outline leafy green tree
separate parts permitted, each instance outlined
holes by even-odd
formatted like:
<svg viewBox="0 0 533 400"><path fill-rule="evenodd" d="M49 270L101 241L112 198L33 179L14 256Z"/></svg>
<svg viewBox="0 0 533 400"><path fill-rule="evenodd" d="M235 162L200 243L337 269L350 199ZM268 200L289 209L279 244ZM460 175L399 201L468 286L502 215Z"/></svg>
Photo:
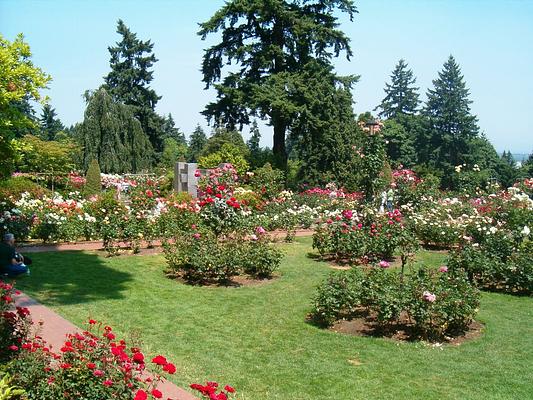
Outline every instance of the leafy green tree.
<svg viewBox="0 0 533 400"><path fill-rule="evenodd" d="M187 158L188 162L197 162L198 159L202 151L208 140L206 135L204 131L199 124L198 124L189 139L189 145Z"/></svg>
<svg viewBox="0 0 533 400"><path fill-rule="evenodd" d="M429 136L427 145L430 150L426 152L428 159L420 160L430 164L443 171L445 177L450 176L455 166L462 164L466 161L466 157L470 152L469 142L478 135L479 129L477 125L477 118L470 111L470 106L472 102L469 98L469 93L459 66L451 55L439 73L439 78L433 81L434 88L428 90L427 97L428 99L423 112L427 118ZM445 178L443 184L447 184Z"/></svg>
<svg viewBox="0 0 533 400"><path fill-rule="evenodd" d="M226 142L215 152L200 157L198 161L200 168L215 168L224 163L228 163L232 164L239 174L243 174L249 170L249 165L245 157L242 152L242 149L231 143Z"/></svg>
<svg viewBox="0 0 533 400"><path fill-rule="evenodd" d="M55 139L56 134L64 129L64 126L60 120L57 116L55 109L48 104L44 104L40 120L41 135L44 140L50 141Z"/></svg>
<svg viewBox="0 0 533 400"><path fill-rule="evenodd" d="M160 162L161 166L168 168L173 168L177 161L184 161L186 157L187 153L187 146L183 142L179 142L175 139L171 137L164 138L164 146Z"/></svg>
<svg viewBox="0 0 533 400"><path fill-rule="evenodd" d="M106 89L115 101L132 106L134 114L140 122L142 129L148 136L152 145L156 152L162 152L163 142L161 127L164 121L154 110L160 98L153 89L149 86L153 79L152 65L158 61L153 53L153 44L150 40L144 41L138 39L136 34L131 31L120 19L117 25L117 32L121 37L121 41L116 43L116 46L107 48L111 56L110 61L111 70L108 75L104 77Z"/></svg>
<svg viewBox="0 0 533 400"><path fill-rule="evenodd" d="M223 127L217 127L214 131L212 135L207 141L204 146L201 152L201 155L204 156L220 151L222 147L226 144L230 144L234 147L240 152L243 157L247 157L249 155L249 151L240 132L232 130L228 130Z"/></svg>
<svg viewBox="0 0 533 400"><path fill-rule="evenodd" d="M401 58L391 74L391 84L387 83L384 90L386 95L379 106L375 108L381 110L378 115L383 118L396 118L403 115L412 115L416 113L420 102L418 92L419 88L415 87L416 79L413 74L412 70L408 68L408 64Z"/></svg>
<svg viewBox="0 0 533 400"><path fill-rule="evenodd" d="M0 155L0 177L8 175L14 167L14 162L17 157L15 137L26 133L37 126L29 115L28 106L31 111L30 100L43 103L47 100L38 91L45 88L52 78L31 62L31 53L29 45L24 42L23 34L19 34L12 43L0 34Z"/></svg>
<svg viewBox="0 0 533 400"><path fill-rule="evenodd" d="M384 122L384 126L382 130L383 139L385 140L387 155L395 167L402 165L409 168L415 165L417 157L415 146L415 138L413 137L402 123L398 122L398 119L389 119ZM403 118L399 118L400 120L404 120Z"/></svg>
<svg viewBox="0 0 533 400"><path fill-rule="evenodd" d="M204 40L208 35L222 31L222 40L205 51L202 67L203 79L207 88L214 86L217 92L217 100L207 105L203 114L217 123L222 123L231 130L250 124L250 116L257 116L268 120L273 129L273 154L277 166L285 171L287 165L286 134L296 117L295 103L299 100L290 94L291 87L298 78L306 64L314 60L329 64L333 56L338 56L342 50L350 57L352 53L349 44L349 39L338 27L339 13L347 13L351 20L356 11L352 0L230 0L207 21L200 24L199 34ZM238 68L222 78L222 68L228 64L234 64Z"/></svg>
<svg viewBox="0 0 533 400"><path fill-rule="evenodd" d="M357 145L357 131L352 106L351 88L358 78L354 76L342 77L336 76L328 65L317 62L309 62L295 85L294 91L300 99L298 107L298 117L294 120L291 130L291 135L296 138L296 151L301 162L299 175L301 180L309 184L323 185L333 181L342 186L354 188L356 183L356 176L354 172L359 161L353 147Z"/></svg>
<svg viewBox="0 0 533 400"><path fill-rule="evenodd" d="M80 148L71 141L57 142L59 141L48 141L32 135L27 135L19 141L21 145L20 150L20 159L16 165L17 169L22 172L36 172L67 173L74 169L76 156Z"/></svg>
<svg viewBox="0 0 533 400"><path fill-rule="evenodd" d="M153 158L153 150L147 136L143 131L139 122L135 117L130 106L115 102L103 87L92 94L87 94L87 105L84 120L77 129L81 144L84 150L83 163L85 169L93 158L98 161L101 169L104 173L133 173L142 171L151 167Z"/></svg>

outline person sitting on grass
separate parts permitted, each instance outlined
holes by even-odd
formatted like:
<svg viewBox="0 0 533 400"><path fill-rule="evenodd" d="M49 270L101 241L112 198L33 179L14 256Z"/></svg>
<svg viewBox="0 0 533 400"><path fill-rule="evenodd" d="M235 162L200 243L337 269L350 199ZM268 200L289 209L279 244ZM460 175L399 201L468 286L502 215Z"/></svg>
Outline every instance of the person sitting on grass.
<svg viewBox="0 0 533 400"><path fill-rule="evenodd" d="M9 277L14 277L24 273L29 274L29 269L27 265L31 265L32 260L16 252L15 245L15 239L14 235L10 233L6 233L3 238L3 240L0 244L0 273Z"/></svg>

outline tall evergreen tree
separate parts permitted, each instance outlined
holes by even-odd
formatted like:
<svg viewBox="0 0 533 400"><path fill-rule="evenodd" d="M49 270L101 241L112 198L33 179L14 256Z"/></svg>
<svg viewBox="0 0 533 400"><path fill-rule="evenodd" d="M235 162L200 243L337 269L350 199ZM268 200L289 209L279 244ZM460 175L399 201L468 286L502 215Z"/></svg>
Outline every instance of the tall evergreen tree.
<svg viewBox="0 0 533 400"><path fill-rule="evenodd" d="M260 141L261 135L259 130L258 125L256 120L254 120L251 127L250 131L251 135L249 140L246 143L250 151L251 156L257 155L259 154L261 150L260 145Z"/></svg>
<svg viewBox="0 0 533 400"><path fill-rule="evenodd" d="M340 185L355 189L357 177L354 172L357 168L359 160L355 156L354 147L357 143L357 131L352 106L353 102L351 92L352 85L357 81L358 77L339 77L334 74L332 67L318 62L309 62L301 75L295 90L300 99L298 103L298 115L291 128L291 135L297 138L295 147L302 164L299 175L302 180L311 184L323 185L329 182L335 182Z"/></svg>
<svg viewBox="0 0 533 400"><path fill-rule="evenodd" d="M57 116L55 109L50 106L50 104L44 104L42 112L39 122L40 120L41 135L43 139L49 141L54 140L57 133L64 130L64 126Z"/></svg>
<svg viewBox="0 0 533 400"><path fill-rule="evenodd" d="M220 121L230 129L250 124L250 116L258 116L268 120L273 127L273 151L277 166L286 169L287 158L286 149L286 133L295 119L295 99L291 94L291 89L306 64L316 59L329 64L333 56L337 56L344 50L349 58L351 54L349 39L338 27L339 12L347 13L350 18L357 12L352 0L230 0L205 23L200 24L199 35L204 39L210 34L222 31L222 41L206 50L203 60L202 71L206 88L214 86L218 97L216 101L207 105L203 114L216 122ZM222 78L222 70L225 64L237 64L238 69Z"/></svg>
<svg viewBox="0 0 533 400"><path fill-rule="evenodd" d="M439 73L438 79L433 81L434 88L428 90L427 96L428 100L425 106L424 113L427 118L429 136L427 146L431 149L427 153L428 159L422 160L442 171L448 177L454 166L464 163L470 151L470 142L478 136L479 129L477 125L477 117L471 114L470 106L472 102L469 98L469 93L459 66L451 55Z"/></svg>
<svg viewBox="0 0 533 400"><path fill-rule="evenodd" d="M414 86L416 79L413 74L412 70L408 68L408 64L401 58L391 74L391 84L387 83L384 90L386 94L380 105L375 108L381 110L378 115L383 118L396 118L402 115L412 115L416 113L419 103L419 96L418 92L419 88Z"/></svg>
<svg viewBox="0 0 533 400"><path fill-rule="evenodd" d="M93 94L87 94L87 105L84 120L76 129L84 150L83 164L86 169L90 161L96 158L103 173L136 173L151 167L153 160L153 149L139 122L135 117L131 107L114 101L104 88L101 88Z"/></svg>
<svg viewBox="0 0 533 400"><path fill-rule="evenodd" d="M189 139L189 145L187 158L189 162L197 162L198 158L200 155L207 142L207 137L204 131L199 124L198 124L194 131L191 135Z"/></svg>
<svg viewBox="0 0 533 400"><path fill-rule="evenodd" d="M173 118L170 112L167 117L164 117L164 121L161 128L162 134L162 138L165 139L170 138L176 141L178 144L186 146L187 142L184 133L180 131L180 129L175 127L175 123Z"/></svg>
<svg viewBox="0 0 533 400"><path fill-rule="evenodd" d="M134 114L140 122L143 130L148 136L153 147L158 152L162 152L163 140L161 133L162 118L155 113L156 104L161 97L149 86L153 79L152 65L158 61L153 53L153 44L150 40L144 41L138 39L136 34L131 31L120 19L117 25L117 33L121 35L121 41L116 43L114 47L107 47L111 56L110 61L111 72L104 78L106 89L114 100L133 107Z"/></svg>

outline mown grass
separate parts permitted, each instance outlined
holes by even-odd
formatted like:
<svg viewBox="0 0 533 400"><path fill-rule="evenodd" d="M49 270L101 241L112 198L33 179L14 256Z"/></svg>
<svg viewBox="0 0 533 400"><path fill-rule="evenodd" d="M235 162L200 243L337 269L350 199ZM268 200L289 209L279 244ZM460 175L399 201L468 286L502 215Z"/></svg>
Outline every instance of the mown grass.
<svg viewBox="0 0 533 400"><path fill-rule="evenodd" d="M31 277L20 280L18 287L80 326L90 317L104 321L124 337L131 333L141 338L148 353L165 355L179 366L174 382L186 388L189 383L213 380L234 385L239 391L238 399L489 399L533 399L533 381L532 298L484 292L478 319L487 326L482 337L457 347L433 347L420 343L398 343L387 339L352 337L320 329L306 322L315 288L331 270L327 264L310 259L307 255L311 251L310 238L303 238L290 245L284 245L286 256L281 267L281 278L260 286L233 288L188 286L165 278L163 274L164 260L162 256L137 256L106 259L93 253L73 252L35 254ZM424 251L418 258L434 265L442 264L444 254Z"/></svg>

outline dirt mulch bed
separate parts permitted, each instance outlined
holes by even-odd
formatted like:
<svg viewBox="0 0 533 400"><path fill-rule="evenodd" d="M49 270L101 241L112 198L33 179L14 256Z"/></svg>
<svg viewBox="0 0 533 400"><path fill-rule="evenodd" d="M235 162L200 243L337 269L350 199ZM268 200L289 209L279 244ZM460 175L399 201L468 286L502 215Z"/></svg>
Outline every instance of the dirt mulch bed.
<svg viewBox="0 0 533 400"><path fill-rule="evenodd" d="M185 279L182 275L176 274L168 273L165 275L169 278L177 281L184 284L198 286L215 288L216 287L236 288L243 287L256 287L261 286L272 283L278 280L282 276L279 274L274 274L268 278L255 278L251 276L247 275L238 275L231 278L231 280L223 282L192 282Z"/></svg>
<svg viewBox="0 0 533 400"><path fill-rule="evenodd" d="M406 342L419 341L420 337L415 333L413 324L408 319L406 315L402 314L399 323L393 324L389 327L384 329L378 326L375 316L369 315L362 310L357 318L337 321L329 330L334 332L356 336L377 337L386 338L395 341ZM469 326L468 331L459 333L456 337L446 337L442 342L432 343L436 345L444 344L458 346L465 342L477 339L483 335L484 325L477 321L472 321Z"/></svg>

